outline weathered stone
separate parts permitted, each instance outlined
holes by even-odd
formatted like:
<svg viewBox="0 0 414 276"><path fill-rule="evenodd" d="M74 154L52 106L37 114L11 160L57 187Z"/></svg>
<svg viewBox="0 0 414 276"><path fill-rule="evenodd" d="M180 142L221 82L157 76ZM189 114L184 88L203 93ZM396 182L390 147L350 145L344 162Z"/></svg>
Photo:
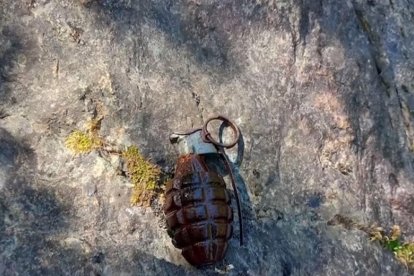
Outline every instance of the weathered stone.
<svg viewBox="0 0 414 276"><path fill-rule="evenodd" d="M177 1L48 0L6 1L0 2L0 275L68 274L72 275L215 274L233 266L227 273L237 275L405 275L408 270L378 245L369 241L365 233L326 224L336 214L346 215L368 225L374 222L386 228L398 223L407 239L414 239L413 209L414 193L414 127L413 123L414 73L414 5L409 1L332 1L181 0ZM199 126L208 117L220 113L227 115L238 123L243 134L244 158L241 164L234 150L229 157L241 166L236 170L243 206L247 242L242 248L238 244L239 232L237 226L225 260L213 267L197 271L188 265L172 245L157 204L150 208L130 207L130 182L119 172L120 160L95 153L74 157L64 146L65 137L94 116L103 116L100 134L109 142L119 147L136 144L145 155L168 171L175 165L176 153L168 138L171 132Z"/></svg>

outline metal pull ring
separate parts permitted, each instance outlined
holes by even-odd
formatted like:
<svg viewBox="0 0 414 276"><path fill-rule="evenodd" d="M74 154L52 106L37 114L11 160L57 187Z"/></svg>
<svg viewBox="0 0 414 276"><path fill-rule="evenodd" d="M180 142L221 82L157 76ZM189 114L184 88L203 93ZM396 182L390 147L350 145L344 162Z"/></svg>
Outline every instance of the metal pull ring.
<svg viewBox="0 0 414 276"><path fill-rule="evenodd" d="M238 142L240 134L239 130L237 126L234 122L227 118L221 115L217 115L219 116L209 118L204 124L202 128L202 132L201 134L203 141L207 143L211 143L217 146L217 147L230 148L234 147ZM229 143L221 143L215 140L212 136L208 130L208 125L211 121L215 121L214 120L222 121L224 123L228 124L231 128L233 132L233 134L234 140L233 140Z"/></svg>

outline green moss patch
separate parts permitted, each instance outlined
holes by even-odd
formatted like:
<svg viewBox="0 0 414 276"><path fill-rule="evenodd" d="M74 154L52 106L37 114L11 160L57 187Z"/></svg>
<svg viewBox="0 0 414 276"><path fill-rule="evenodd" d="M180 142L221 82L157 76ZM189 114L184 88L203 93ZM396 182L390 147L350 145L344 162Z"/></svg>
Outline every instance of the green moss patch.
<svg viewBox="0 0 414 276"><path fill-rule="evenodd" d="M378 228L370 233L372 241L377 241L385 248L393 252L397 259L402 263L408 268L414 270L414 242L403 242L401 236L401 231L399 226L394 225L388 235L382 228Z"/></svg>
<svg viewBox="0 0 414 276"><path fill-rule="evenodd" d="M158 187L158 183L160 178L161 172L160 168L154 164L153 164L144 158L136 146L131 146L122 152L122 157L126 165L126 173L130 178L134 187L133 193L131 199L132 204L141 204L148 205L156 193Z"/></svg>
<svg viewBox="0 0 414 276"><path fill-rule="evenodd" d="M102 146L102 142L99 138L94 136L89 133L83 132L79 130L75 130L66 138L65 142L65 146L74 153L77 154L88 153Z"/></svg>
<svg viewBox="0 0 414 276"><path fill-rule="evenodd" d="M386 250L393 252L396 258L410 270L414 271L414 242L403 241L400 228L398 225L394 225L390 231L385 231L382 227L378 227L374 225L369 226L359 223L355 221L351 218L337 214L332 219L328 221L328 225L341 225L348 230L353 229L357 229L362 231L366 233L370 236L370 240L375 242L379 242Z"/></svg>
<svg viewBox="0 0 414 276"><path fill-rule="evenodd" d="M114 149L109 143L99 136L100 125L102 119L93 119L88 122L86 131L74 130L65 140L65 146L72 152L76 154L85 154L98 149L105 156L111 154L120 156L124 164L123 168L118 168L131 179L133 186L131 201L132 205L149 206L153 199L157 197L161 192L160 185L161 169L156 165L145 159L136 146L129 146L123 151Z"/></svg>

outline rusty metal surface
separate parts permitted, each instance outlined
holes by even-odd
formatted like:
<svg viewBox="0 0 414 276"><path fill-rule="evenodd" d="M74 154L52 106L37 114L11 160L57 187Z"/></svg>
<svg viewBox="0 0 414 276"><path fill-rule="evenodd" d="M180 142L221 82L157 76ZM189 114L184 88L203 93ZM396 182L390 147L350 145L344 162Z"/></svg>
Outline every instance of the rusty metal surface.
<svg viewBox="0 0 414 276"><path fill-rule="evenodd" d="M168 183L166 189L166 201L164 207L164 211L166 215L168 229L171 234L173 243L177 248L182 249L182 254L187 261L195 266L199 266L212 264L223 259L225 255L232 232L233 211L230 205L230 196L226 188L225 182L218 174L210 170L201 155L190 154L179 157L177 164L176 174L173 180Z"/></svg>

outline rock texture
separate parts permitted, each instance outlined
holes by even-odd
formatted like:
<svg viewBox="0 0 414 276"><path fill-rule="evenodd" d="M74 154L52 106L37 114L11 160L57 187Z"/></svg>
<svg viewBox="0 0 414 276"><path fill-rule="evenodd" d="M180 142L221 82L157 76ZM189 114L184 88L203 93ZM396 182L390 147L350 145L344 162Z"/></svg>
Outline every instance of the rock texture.
<svg viewBox="0 0 414 276"><path fill-rule="evenodd" d="M227 273L234 275L406 275L408 270L377 244L370 242L364 232L326 224L337 213L367 224L376 223L385 227L398 223L407 239L414 239L414 124L414 4L408 0L363 1L359 0L334 1L210 0L146 0L136 1L122 0L72 1L28 0L20 1L2 0L0 4L0 275L189 275ZM239 247L237 224L225 261L200 271L190 267L171 244L158 208L131 207L129 203L130 187L128 179L116 173L116 158L109 160L96 153L75 157L64 147L64 137L98 113L104 117L100 134L117 145L137 144L145 155L167 170L174 166L176 152L167 139L171 131L199 126L208 116L222 113L235 120L242 130L244 141L244 159L237 171L242 197L247 245Z"/></svg>

